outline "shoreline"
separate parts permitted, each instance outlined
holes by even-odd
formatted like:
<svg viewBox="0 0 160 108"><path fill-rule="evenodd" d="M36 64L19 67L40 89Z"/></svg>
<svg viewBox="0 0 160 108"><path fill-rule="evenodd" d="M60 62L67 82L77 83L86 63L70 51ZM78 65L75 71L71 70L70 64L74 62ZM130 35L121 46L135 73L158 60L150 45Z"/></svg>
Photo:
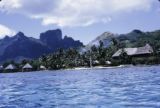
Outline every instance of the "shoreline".
<svg viewBox="0 0 160 108"><path fill-rule="evenodd" d="M64 71L67 70L65 71L73 70L71 71L76 70L74 71L78 70L76 71L81 70L89 70L102 69L110 69L123 68L139 67L145 67L156 66L160 66L159 64L155 65L126 65L112 66L107 66L109 67L102 66L88 67L82 67L70 68L66 69L52 70L44 70L36 71L22 72L0 72L1 73L7 73L5 74L10 73L27 73L31 72L29 73L33 72L37 72L38 74L38 72L47 71L62 71L60 70Z"/></svg>
<svg viewBox="0 0 160 108"><path fill-rule="evenodd" d="M102 66L88 67L78 67L70 69L60 69L63 70L86 70L99 69L110 69L121 68L125 68L138 67L145 67L156 66L160 66L159 64L155 65L124 65L114 66L104 67L106 66Z"/></svg>
<svg viewBox="0 0 160 108"><path fill-rule="evenodd" d="M99 69L109 69L120 68L133 67L137 67L133 65L120 65L118 66L107 66L109 67L102 66L88 67L78 67L70 69L61 69L64 70L86 70Z"/></svg>
<svg viewBox="0 0 160 108"><path fill-rule="evenodd" d="M117 66L107 67L101 66L98 66L94 67L78 67L70 69L61 69L64 70L86 70L99 69L108 69L117 68L121 68L121 66Z"/></svg>

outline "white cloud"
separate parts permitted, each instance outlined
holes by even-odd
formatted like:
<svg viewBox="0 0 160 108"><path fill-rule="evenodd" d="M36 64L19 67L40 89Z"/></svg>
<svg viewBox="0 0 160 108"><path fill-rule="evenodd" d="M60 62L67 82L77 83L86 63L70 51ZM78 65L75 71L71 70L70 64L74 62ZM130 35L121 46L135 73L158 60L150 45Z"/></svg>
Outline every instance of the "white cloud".
<svg viewBox="0 0 160 108"><path fill-rule="evenodd" d="M2 38L7 35L10 36L16 35L14 34L17 33L13 30L5 26L0 24L0 38Z"/></svg>
<svg viewBox="0 0 160 108"><path fill-rule="evenodd" d="M1 11L10 12L16 9L19 9L21 7L20 0L2 0L0 3L0 7Z"/></svg>
<svg viewBox="0 0 160 108"><path fill-rule="evenodd" d="M3 0L0 6L4 12L5 11L12 13L17 13L24 14L32 18L37 19L41 19L43 25L55 24L62 27L67 26L71 26L69 27L76 26L87 26L91 25L95 23L106 23L110 21L111 21L110 15L111 16L112 16L129 12L138 11L145 11L150 9L152 5L157 0Z"/></svg>

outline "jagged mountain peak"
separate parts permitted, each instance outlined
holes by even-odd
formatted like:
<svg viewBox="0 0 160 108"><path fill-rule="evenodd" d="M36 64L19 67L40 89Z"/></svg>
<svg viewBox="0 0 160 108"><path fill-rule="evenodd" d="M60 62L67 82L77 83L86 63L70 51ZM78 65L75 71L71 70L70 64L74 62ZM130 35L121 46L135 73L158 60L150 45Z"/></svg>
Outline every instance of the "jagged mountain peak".
<svg viewBox="0 0 160 108"><path fill-rule="evenodd" d="M10 37L7 35L2 39L5 40L9 40Z"/></svg>
<svg viewBox="0 0 160 108"><path fill-rule="evenodd" d="M24 33L20 31L15 35L20 36L24 36Z"/></svg>
<svg viewBox="0 0 160 108"><path fill-rule="evenodd" d="M25 36L25 34L23 32L18 32L13 38L20 39L24 40L22 39L27 39L29 37Z"/></svg>

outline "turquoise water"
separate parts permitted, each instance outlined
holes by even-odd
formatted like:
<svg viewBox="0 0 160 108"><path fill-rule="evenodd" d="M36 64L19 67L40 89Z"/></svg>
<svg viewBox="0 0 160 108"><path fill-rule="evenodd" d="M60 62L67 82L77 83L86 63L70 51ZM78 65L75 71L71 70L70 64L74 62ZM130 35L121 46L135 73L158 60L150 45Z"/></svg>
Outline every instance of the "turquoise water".
<svg viewBox="0 0 160 108"><path fill-rule="evenodd" d="M57 71L53 72L49 71L43 72L24 73L4 74L0 74L0 108L160 108L160 66L154 66L152 67L140 67L124 68L110 69L88 70L66 71Z"/></svg>

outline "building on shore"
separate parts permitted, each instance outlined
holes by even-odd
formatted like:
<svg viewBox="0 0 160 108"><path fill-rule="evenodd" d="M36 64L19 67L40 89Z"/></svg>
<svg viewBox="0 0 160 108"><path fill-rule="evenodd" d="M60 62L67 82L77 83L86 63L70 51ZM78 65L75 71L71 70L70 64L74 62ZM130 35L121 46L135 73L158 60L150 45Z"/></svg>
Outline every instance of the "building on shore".
<svg viewBox="0 0 160 108"><path fill-rule="evenodd" d="M46 67L42 65L40 66L40 70L46 70Z"/></svg>
<svg viewBox="0 0 160 108"><path fill-rule="evenodd" d="M17 68L15 68L17 67L12 64L9 64L4 70L7 72L12 72L16 71Z"/></svg>
<svg viewBox="0 0 160 108"><path fill-rule="evenodd" d="M0 72L2 72L4 68L3 65L0 65Z"/></svg>
<svg viewBox="0 0 160 108"><path fill-rule="evenodd" d="M105 61L106 66L107 65L111 65L113 63L110 61Z"/></svg>
<svg viewBox="0 0 160 108"><path fill-rule="evenodd" d="M0 65L0 70L3 70L3 65Z"/></svg>
<svg viewBox="0 0 160 108"><path fill-rule="evenodd" d="M101 63L97 60L95 60L94 62L93 60L93 65L99 65Z"/></svg>
<svg viewBox="0 0 160 108"><path fill-rule="evenodd" d="M144 47L130 48L119 49L112 57L115 58L119 58L120 56L123 52L124 51L128 56L133 57L147 57L152 55L153 53L154 52L152 47L148 44L147 43Z"/></svg>
<svg viewBox="0 0 160 108"><path fill-rule="evenodd" d="M33 67L32 67L29 63L25 64L22 68L23 73L25 71L32 71L33 69Z"/></svg>

